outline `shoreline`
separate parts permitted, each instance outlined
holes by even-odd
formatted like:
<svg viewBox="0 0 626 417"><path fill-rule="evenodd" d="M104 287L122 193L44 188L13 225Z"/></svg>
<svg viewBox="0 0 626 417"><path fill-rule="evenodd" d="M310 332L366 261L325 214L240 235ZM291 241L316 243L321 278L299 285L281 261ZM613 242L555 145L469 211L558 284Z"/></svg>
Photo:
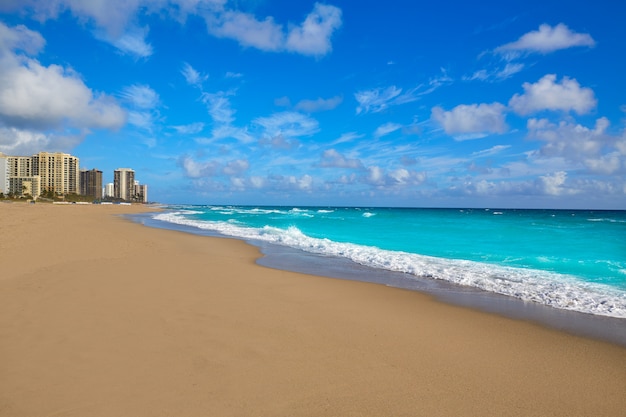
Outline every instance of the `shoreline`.
<svg viewBox="0 0 626 417"><path fill-rule="evenodd" d="M272 269L256 264L261 250L239 240L207 237L149 227L127 220L122 216L148 212L152 207L0 205L0 259L3 273L0 282L0 414L14 416L56 415L61 416L223 416L413 415L540 416L549 414L575 416L616 416L626 408L626 347L576 336L523 321L443 303L421 293L379 285Z"/></svg>
<svg viewBox="0 0 626 417"><path fill-rule="evenodd" d="M444 281L412 276L408 279L404 273L383 270L364 266L347 259L317 255L292 248L259 241L242 239L192 227L152 219L149 214L128 215L129 220L151 227L223 239L233 239L243 241L259 249L261 254L255 263L266 267L330 278L372 283L414 291L432 296L441 302L456 306L461 306L513 319L528 321L552 329L566 332L570 334L613 343L626 347L626 319L561 309L532 302L528 302L508 296L471 287L466 287Z"/></svg>

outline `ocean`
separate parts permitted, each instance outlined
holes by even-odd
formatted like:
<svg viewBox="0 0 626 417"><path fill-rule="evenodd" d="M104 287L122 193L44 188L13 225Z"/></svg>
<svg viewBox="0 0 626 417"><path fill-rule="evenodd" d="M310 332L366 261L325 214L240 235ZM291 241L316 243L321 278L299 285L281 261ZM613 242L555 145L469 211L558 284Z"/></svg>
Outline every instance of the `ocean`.
<svg viewBox="0 0 626 417"><path fill-rule="evenodd" d="M509 297L528 303L599 316L626 318L626 211L385 208L302 207L201 206L166 206L165 211L151 215L151 220L166 228L185 227L187 231L242 239L262 247L269 253L289 253L292 260L278 260L285 268L341 277L356 269L358 275L378 275L375 281L385 284L417 289L439 284ZM298 265L307 262L311 264L309 270Z"/></svg>

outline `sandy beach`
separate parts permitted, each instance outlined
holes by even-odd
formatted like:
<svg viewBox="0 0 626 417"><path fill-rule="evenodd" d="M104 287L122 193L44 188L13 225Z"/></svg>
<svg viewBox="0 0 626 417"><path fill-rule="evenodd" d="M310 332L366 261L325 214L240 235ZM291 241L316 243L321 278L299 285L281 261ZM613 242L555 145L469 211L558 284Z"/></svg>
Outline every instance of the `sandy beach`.
<svg viewBox="0 0 626 417"><path fill-rule="evenodd" d="M259 250L238 240L212 238L146 227L123 218L121 214L148 211L150 207L0 203L0 417L248 416L620 416L626 411L626 347L550 330L537 325L446 304L419 293L379 285L318 277L256 266Z"/></svg>

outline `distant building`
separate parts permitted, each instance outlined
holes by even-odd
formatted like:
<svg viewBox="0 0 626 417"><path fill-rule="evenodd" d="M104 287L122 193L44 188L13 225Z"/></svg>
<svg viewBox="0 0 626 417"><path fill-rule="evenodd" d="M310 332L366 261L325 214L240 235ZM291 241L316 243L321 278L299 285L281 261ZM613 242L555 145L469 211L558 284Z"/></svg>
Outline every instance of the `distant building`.
<svg viewBox="0 0 626 417"><path fill-rule="evenodd" d="M126 201L130 201L134 200L135 196L134 197L135 185L134 170L127 168L120 168L114 171L114 197Z"/></svg>
<svg viewBox="0 0 626 417"><path fill-rule="evenodd" d="M80 170L80 194L83 195L92 197L98 200L102 199L102 171L94 169L90 170Z"/></svg>
<svg viewBox="0 0 626 417"><path fill-rule="evenodd" d="M148 201L148 186L144 184L140 184L139 181L135 181L135 197L137 202L147 203Z"/></svg>
<svg viewBox="0 0 626 417"><path fill-rule="evenodd" d="M105 198L109 197L110 198L114 197L114 183L107 183L104 188L104 196Z"/></svg>
<svg viewBox="0 0 626 417"><path fill-rule="evenodd" d="M33 175L39 175L41 182L41 187L42 191L51 191L57 194L77 194L79 191L79 159L69 154L57 152L57 153L40 152L32 157L32 171Z"/></svg>
<svg viewBox="0 0 626 417"><path fill-rule="evenodd" d="M13 194L13 195L22 196L28 195L35 199L40 196L41 192L40 181L40 176L33 176L29 177L9 177L9 192Z"/></svg>
<svg viewBox="0 0 626 417"><path fill-rule="evenodd" d="M29 195L36 199L41 193L40 183L41 185L40 177L34 173L32 157L18 156L8 156L4 154L0 154L0 191L4 194L11 194L17 196Z"/></svg>

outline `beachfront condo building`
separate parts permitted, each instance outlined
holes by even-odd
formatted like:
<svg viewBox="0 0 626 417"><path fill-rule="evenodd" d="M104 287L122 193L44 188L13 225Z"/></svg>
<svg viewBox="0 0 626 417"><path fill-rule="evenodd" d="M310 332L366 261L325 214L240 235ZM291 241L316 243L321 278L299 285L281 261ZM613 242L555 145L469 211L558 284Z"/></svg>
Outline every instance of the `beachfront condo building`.
<svg viewBox="0 0 626 417"><path fill-rule="evenodd" d="M114 184L112 183L107 183L103 188L103 196L106 198L113 198L114 196Z"/></svg>
<svg viewBox="0 0 626 417"><path fill-rule="evenodd" d="M32 156L32 171L34 175L38 175L41 179L41 187L42 191L52 192L56 194L77 194L79 191L79 159L69 154L57 152L57 153L40 152Z"/></svg>
<svg viewBox="0 0 626 417"><path fill-rule="evenodd" d="M37 198L41 192L41 179L34 171L32 157L18 156L10 156L0 153L0 193L7 195L11 194L19 196L28 195Z"/></svg>
<svg viewBox="0 0 626 417"><path fill-rule="evenodd" d="M119 168L114 171L114 198L126 201L133 201L135 198L135 183L134 170L127 168Z"/></svg>
<svg viewBox="0 0 626 417"><path fill-rule="evenodd" d="M145 184L140 184L139 181L135 181L135 187L134 185L136 200L137 202L146 203L148 202L148 186Z"/></svg>
<svg viewBox="0 0 626 417"><path fill-rule="evenodd" d="M86 196L90 196L97 200L101 200L103 196L102 177L102 171L95 169L87 170L85 169L80 171L80 194Z"/></svg>

